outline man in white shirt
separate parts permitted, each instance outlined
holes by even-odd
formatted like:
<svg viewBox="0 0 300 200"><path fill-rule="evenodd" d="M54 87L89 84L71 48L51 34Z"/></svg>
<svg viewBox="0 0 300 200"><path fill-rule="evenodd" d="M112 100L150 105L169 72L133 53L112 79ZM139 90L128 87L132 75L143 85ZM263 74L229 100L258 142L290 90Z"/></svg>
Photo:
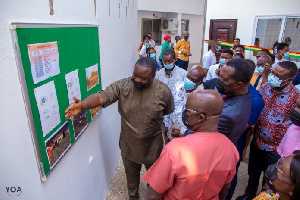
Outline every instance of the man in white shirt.
<svg viewBox="0 0 300 200"><path fill-rule="evenodd" d="M149 36L149 42L151 45L151 47L155 48L155 42L152 38L152 33L150 32L149 31L147 35Z"/></svg>
<svg viewBox="0 0 300 200"><path fill-rule="evenodd" d="M139 53L139 57L141 58L143 57L147 57L147 48L149 48L149 37L148 35L144 35L143 38L143 44Z"/></svg>
<svg viewBox="0 0 300 200"><path fill-rule="evenodd" d="M175 84L171 91L174 99L175 108L174 112L170 114L169 125L167 134L168 140L174 139L172 138L174 137L183 136L183 135L187 129L187 127L183 124L182 119L182 111L184 106L185 106L188 95L195 91L201 90L202 83L206 73L202 66L195 66L189 71L183 81L179 81L175 83Z"/></svg>
<svg viewBox="0 0 300 200"><path fill-rule="evenodd" d="M210 66L210 67L207 73L206 79L207 81L215 78L218 78L218 73L217 75L216 71L223 62L228 60L231 59L232 59L233 55L233 51L229 49L226 49L222 51L219 61L219 64L217 64Z"/></svg>
<svg viewBox="0 0 300 200"><path fill-rule="evenodd" d="M176 59L175 51L173 50L168 49L163 51L162 60L163 60L164 68L160 69L156 74L156 78L158 79L164 83L171 89L172 89L175 83L179 81L183 81L187 74L187 71L175 65L175 57ZM164 117L164 121L165 127L168 127L169 125L169 120L170 116L169 115L165 115Z"/></svg>
<svg viewBox="0 0 300 200"><path fill-rule="evenodd" d="M203 67L206 71L207 72L210 66L216 64L216 58L215 53L221 49L221 47L220 47L218 42L216 41L211 41L209 44L209 48L210 50L206 53L205 54L203 57Z"/></svg>
<svg viewBox="0 0 300 200"><path fill-rule="evenodd" d="M278 62L287 61L289 57L289 45L286 43L279 43L277 46L277 51L275 55L275 62L272 66L272 69Z"/></svg>

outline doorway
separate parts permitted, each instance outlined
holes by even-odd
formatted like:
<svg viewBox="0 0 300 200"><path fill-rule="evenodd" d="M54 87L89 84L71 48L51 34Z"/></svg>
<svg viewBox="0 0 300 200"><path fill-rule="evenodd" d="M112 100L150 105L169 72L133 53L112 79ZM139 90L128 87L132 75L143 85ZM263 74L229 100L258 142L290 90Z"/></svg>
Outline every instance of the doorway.
<svg viewBox="0 0 300 200"><path fill-rule="evenodd" d="M237 19L217 19L213 20L210 20L209 39L211 40L224 41L232 43L234 40L236 36L237 23ZM228 47L221 46L221 50L217 52L216 53L216 54L217 64L220 57L222 51Z"/></svg>

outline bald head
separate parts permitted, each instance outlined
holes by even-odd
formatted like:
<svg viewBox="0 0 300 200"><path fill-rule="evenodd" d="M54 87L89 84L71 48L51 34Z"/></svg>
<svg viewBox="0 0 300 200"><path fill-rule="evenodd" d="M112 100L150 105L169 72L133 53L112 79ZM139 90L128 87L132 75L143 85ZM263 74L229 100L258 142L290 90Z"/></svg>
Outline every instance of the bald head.
<svg viewBox="0 0 300 200"><path fill-rule="evenodd" d="M270 56L266 55L262 55L258 60L257 63L260 63L262 65L263 63L263 65L267 63L272 64L272 61Z"/></svg>
<svg viewBox="0 0 300 200"><path fill-rule="evenodd" d="M187 78L188 78L195 83L203 82L203 78L206 76L206 72L202 66L196 66L192 68L187 74Z"/></svg>
<svg viewBox="0 0 300 200"><path fill-rule="evenodd" d="M222 98L218 92L214 90L200 90L198 91L190 94L187 99L186 107L190 109L192 109L199 112L203 112L206 116L207 117L218 115L220 115L223 109L223 102L224 102Z"/></svg>

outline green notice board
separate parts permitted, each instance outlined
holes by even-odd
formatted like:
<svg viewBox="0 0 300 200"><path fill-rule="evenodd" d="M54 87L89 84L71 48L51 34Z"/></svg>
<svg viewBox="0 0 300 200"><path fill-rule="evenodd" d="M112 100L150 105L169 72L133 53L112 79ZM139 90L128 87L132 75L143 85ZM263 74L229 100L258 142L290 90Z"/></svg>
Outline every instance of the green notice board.
<svg viewBox="0 0 300 200"><path fill-rule="evenodd" d="M90 25L39 24L12 23L10 27L14 44L16 59L19 70L19 75L33 140L35 146L37 158L42 180L46 180L46 177L63 157L74 143L84 132L93 118L99 110L83 112L79 117L69 120L65 120L64 113L70 102L68 92L80 87L79 93L82 99L101 90L100 58L98 26ZM71 81L67 79L69 73L76 74ZM49 46L51 43L54 47ZM39 69L43 69L38 73ZM34 48L39 49L35 51Z"/></svg>

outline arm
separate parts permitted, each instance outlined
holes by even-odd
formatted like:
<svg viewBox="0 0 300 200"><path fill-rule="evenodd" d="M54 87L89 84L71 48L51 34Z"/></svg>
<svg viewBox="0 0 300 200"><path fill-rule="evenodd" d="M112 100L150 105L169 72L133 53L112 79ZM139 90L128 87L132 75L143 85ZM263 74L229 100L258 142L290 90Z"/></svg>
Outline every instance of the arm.
<svg viewBox="0 0 300 200"><path fill-rule="evenodd" d="M147 189L146 196L146 200L161 200L164 194L165 193L160 193L156 192L149 184L149 187Z"/></svg>
<svg viewBox="0 0 300 200"><path fill-rule="evenodd" d="M231 184L229 183L227 184L225 184L222 188L219 194L219 199L221 200L225 200L229 189Z"/></svg>
<svg viewBox="0 0 300 200"><path fill-rule="evenodd" d="M68 106L68 107L65 112L65 118L68 119L78 114L83 110L85 110L97 107L98 106L102 106L104 102L103 101L102 95L100 93L96 93L89 96L85 99L82 101L78 99L75 97L73 97L75 101L75 102Z"/></svg>

